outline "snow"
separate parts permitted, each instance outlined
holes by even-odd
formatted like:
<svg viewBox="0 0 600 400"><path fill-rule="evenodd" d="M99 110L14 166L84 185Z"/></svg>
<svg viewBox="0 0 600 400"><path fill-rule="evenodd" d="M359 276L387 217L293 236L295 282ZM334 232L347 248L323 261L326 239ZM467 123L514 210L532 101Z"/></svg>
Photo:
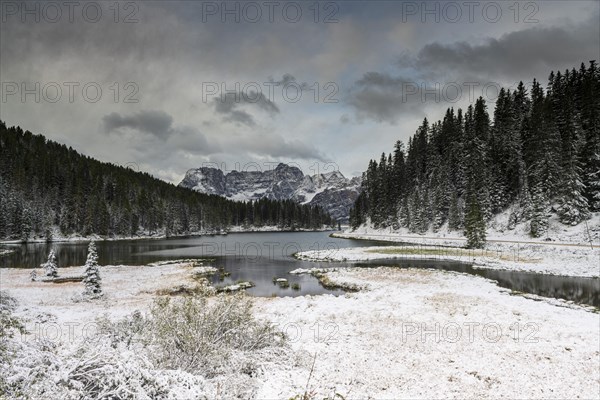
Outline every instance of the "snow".
<svg viewBox="0 0 600 400"><path fill-rule="evenodd" d="M303 268L299 268L289 272L289 273L294 275L309 274L316 274L330 272L335 271L339 268L311 268L307 269Z"/></svg>
<svg viewBox="0 0 600 400"><path fill-rule="evenodd" d="M206 167L188 170L184 178L179 185L204 193L220 195L235 201L246 201L264 198L284 200L290 199L302 204L318 205L326 209L336 219L347 219L349 206L352 202L352 194L358 194L361 181L360 177L348 179L339 171L310 175L304 175L300 169L280 163L275 170L255 171L230 171L225 173L218 169Z"/></svg>
<svg viewBox="0 0 600 400"><path fill-rule="evenodd" d="M249 190L241 191L237 193L227 196L230 200L239 201L247 201L250 199L255 199L263 197L267 192L268 188L250 188ZM202 191L195 188L195 190Z"/></svg>
<svg viewBox="0 0 600 400"><path fill-rule="evenodd" d="M309 392L320 398L338 393L346 398L398 399L403 398L597 398L600 388L598 371L600 334L599 329L600 315L577 308L558 307L544 300L536 301L512 295L483 278L448 272L429 270L378 268L374 269L344 269L327 274L333 282L369 287L364 291L336 297L331 295L256 299L259 316L271 319L289 333L294 351L305 354L304 366L290 371L269 371L256 398L287 398L304 393L308 381ZM317 357L312 377L308 380L313 357Z"/></svg>
<svg viewBox="0 0 600 400"><path fill-rule="evenodd" d="M83 293L84 287L82 282L50 283L30 280L30 269L0 268L0 277L3 290L7 290L23 307L24 316L43 314L55 314L59 326L67 327L69 323L78 323L81 327L87 323L93 323L95 318L105 313L112 317L121 317L138 309L142 310L147 308L158 293L183 285L190 285L194 284L193 273L197 270L192 263L176 263L157 266L100 266L99 270L102 278L102 284L105 294L102 299L89 302L74 303L73 298ZM65 267L59 269L60 276L82 275L85 267ZM82 334L81 329L76 332Z"/></svg>
<svg viewBox="0 0 600 400"><path fill-rule="evenodd" d="M342 233L333 233L334 237L408 243L408 245L314 251L298 253L297 257L303 259L331 261L355 261L381 259L410 258L426 258L462 261L472 263L477 267L495 269L516 270L564 276L600 277L600 213L594 213L590 220L573 227L562 225L554 215L550 220L547 238L534 240L527 233L527 224L520 224L511 230L507 228L508 212L497 215L489 225L485 250L463 250L466 240L461 232L448 232L446 225L438 232L429 231L422 235L409 232L405 229L394 231L387 229L375 229L363 226L354 231L347 230Z"/></svg>
<svg viewBox="0 0 600 400"><path fill-rule="evenodd" d="M417 259L450 260L472 263L475 267L492 269L515 270L555 275L589 277L600 277L600 248L591 249L585 248L536 245L520 245L494 244L483 250L470 250L454 247L446 247L427 245L377 246L308 251L297 253L296 257L303 260L320 261L362 261L384 259ZM346 237L383 240L381 236L363 235L333 234L334 237ZM387 235L384 239L391 239ZM400 239L395 237L396 242Z"/></svg>
<svg viewBox="0 0 600 400"><path fill-rule="evenodd" d="M558 243L563 244L600 247L600 212L593 213L590 219L575 226L568 226L560 223L557 215L553 214L549 220L548 232L544 238L532 238L529 234L529 222L523 222L516 225L513 229L509 228L509 221L510 209L496 215L487 225L487 241L491 243L496 242L511 242L545 244ZM424 244L433 244L463 246L467 240L461 231L449 231L445 223L437 233L431 229L420 235L409 231L405 227L394 231L390 228L384 229L377 229L363 225L354 231L346 230L345 234L349 234L373 237L372 239L390 241L409 241Z"/></svg>
<svg viewBox="0 0 600 400"><path fill-rule="evenodd" d="M287 334L290 347L277 356L258 357L254 362L257 373L251 377L241 374L210 379L178 370L154 370L148 361L131 349L124 350L100 343L85 353L73 365L72 348L101 315L115 322L137 310L146 311L155 298L176 288L195 286L194 273L209 266L197 266L194 261L177 263L158 263L152 266L100 266L105 297L89 302L74 302L71 297L84 289L82 283L52 283L30 282L28 269L0 269L1 286L19 301L16 316L24 318L31 333L20 340L22 360L31 360L31 368L39 371L43 366L33 354L35 334L53 335L52 327L58 326L62 335L51 340L57 343L56 357L71 357L61 369L93 368L100 352L106 379L139 382L155 382L159 386L172 388L170 398L232 397L235 392L244 393L243 398L290 398L303 394L307 388L317 398L339 394L347 398L395 399L400 398L595 398L600 391L600 378L597 371L600 352L598 348L600 315L580 307L542 298L534 300L514 295L482 277L435 270L380 268L359 269L349 268L320 270L332 283L363 288L360 292L339 296L327 295L253 299L255 317L270 321ZM61 275L82 274L83 267L60 268ZM292 272L317 272L309 268Z"/></svg>
<svg viewBox="0 0 600 400"><path fill-rule="evenodd" d="M253 287L254 285L250 282L242 282L234 284L218 288L217 289L218 291L227 292L235 292Z"/></svg>
<svg viewBox="0 0 600 400"><path fill-rule="evenodd" d="M75 235L63 236L57 228L55 233L53 233L52 242L88 242L92 240L97 241L111 241L134 240L162 239L166 238L164 230L155 233L143 232L135 236L120 236L106 237L94 234L89 236ZM224 234L230 232L242 233L249 232L281 232L283 228L276 226L262 226L258 227L250 226L246 227L242 226L232 226L226 231L217 232L212 230L205 230L178 235L170 235L172 237L208 236L218 234ZM47 238L31 238L26 243L43 243L47 242ZM22 244L23 240L0 240L0 244ZM0 256L14 252L11 248L6 250L0 250ZM299 231L320 231L317 229L295 229ZM331 228L323 228L322 230L328 230Z"/></svg>

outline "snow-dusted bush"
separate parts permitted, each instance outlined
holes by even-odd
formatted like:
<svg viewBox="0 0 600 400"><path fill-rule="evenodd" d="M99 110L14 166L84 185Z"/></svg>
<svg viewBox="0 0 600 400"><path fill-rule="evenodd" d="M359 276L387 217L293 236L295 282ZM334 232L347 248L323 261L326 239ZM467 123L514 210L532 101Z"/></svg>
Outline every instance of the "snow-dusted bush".
<svg viewBox="0 0 600 400"><path fill-rule="evenodd" d="M91 241L88 248L88 253L86 262L85 267L85 277L83 281L85 285L84 295L90 298L96 298L102 296L101 279L97 259L97 254L95 245L94 241Z"/></svg>
<svg viewBox="0 0 600 400"><path fill-rule="evenodd" d="M0 373L7 381L0 380L0 398L113 399L177 399L252 398L260 383L259 378L265 369L285 369L294 366L294 355L286 344L285 338L272 325L258 321L252 316L250 300L240 295L211 297L199 296L158 300L146 316L139 312L117 321L112 321L105 317L98 319L96 335L70 349L61 346L49 346L37 341L27 342L12 340L19 355L9 364L0 359Z"/></svg>
<svg viewBox="0 0 600 400"><path fill-rule="evenodd" d="M49 253L47 262L44 265L45 275L48 277L57 277L58 273L57 269L58 269L55 253L53 249Z"/></svg>
<svg viewBox="0 0 600 400"><path fill-rule="evenodd" d="M0 399L11 398L13 394L18 394L18 390L15 391L8 379L12 364L17 352L13 338L18 333L24 333L25 329L20 319L12 314L17 306L17 301L5 291L0 290Z"/></svg>
<svg viewBox="0 0 600 400"><path fill-rule="evenodd" d="M25 330L19 318L15 317L13 313L17 306L17 302L15 298L11 296L4 290L0 290L0 353L1 353L3 344L7 338L12 338L16 332L21 332Z"/></svg>
<svg viewBox="0 0 600 400"><path fill-rule="evenodd" d="M58 382L62 390L74 397L90 399L149 399L165 397L168 392L168 388L164 383L160 383L157 374L149 360L142 354L137 354L133 351L125 349L121 346L115 347L111 346L108 340L100 337L94 344L81 346L67 361L61 372Z"/></svg>
<svg viewBox="0 0 600 400"><path fill-rule="evenodd" d="M204 386L203 378L175 372L156 370L144 354L120 346L114 347L105 337L99 336L70 351L53 347L37 341L13 343L19 350L19 357L15 357L13 362L0 370L6 379L0 387L0 398L63 399L127 399L131 400L165 398L203 398ZM171 379L170 375L185 375L178 379Z"/></svg>
<svg viewBox="0 0 600 400"><path fill-rule="evenodd" d="M154 349L151 353L157 365L169 369L181 369L211 377L229 372L253 369L248 363L251 360L242 353L268 349L277 349L283 345L283 337L272 325L258 321L252 315L250 301L242 295L228 296L219 296L217 301L212 302L205 297L199 296L176 299L165 298L157 300L151 312L150 345Z"/></svg>

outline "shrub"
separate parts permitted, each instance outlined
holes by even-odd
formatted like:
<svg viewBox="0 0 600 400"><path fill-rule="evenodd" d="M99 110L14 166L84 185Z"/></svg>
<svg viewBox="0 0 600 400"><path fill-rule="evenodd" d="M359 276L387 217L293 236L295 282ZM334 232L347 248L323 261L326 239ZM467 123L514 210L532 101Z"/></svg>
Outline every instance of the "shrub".
<svg viewBox="0 0 600 400"><path fill-rule="evenodd" d="M272 325L255 320L252 314L250 301L242 295L220 295L215 302L209 302L205 296L193 296L176 299L166 298L158 299L151 311L148 342L152 348L151 353L157 366L169 369L182 369L189 372L199 373L207 377L213 377L231 368L243 369L244 359L237 353L250 352L281 347L284 342L282 334L278 333Z"/></svg>

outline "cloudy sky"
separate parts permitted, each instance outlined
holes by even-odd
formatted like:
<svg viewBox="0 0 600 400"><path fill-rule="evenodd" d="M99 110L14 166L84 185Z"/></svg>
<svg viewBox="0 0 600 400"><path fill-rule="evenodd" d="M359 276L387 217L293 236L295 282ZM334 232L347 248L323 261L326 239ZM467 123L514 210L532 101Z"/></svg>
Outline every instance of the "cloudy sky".
<svg viewBox="0 0 600 400"><path fill-rule="evenodd" d="M498 85L509 86L536 78L544 83L551 70L571 68L600 57L600 1L411 2L407 1L265 2L140 1L120 2L19 2L2 0L2 18L0 28L0 79L2 86L0 119L68 145L95 158L142 170L177 184L189 168L215 164L225 169L266 169L279 161L298 165L306 174L338 168L347 176L359 175L370 159L390 150L397 139L407 140L424 117L438 120L447 106L463 107L481 94L493 104Z"/></svg>

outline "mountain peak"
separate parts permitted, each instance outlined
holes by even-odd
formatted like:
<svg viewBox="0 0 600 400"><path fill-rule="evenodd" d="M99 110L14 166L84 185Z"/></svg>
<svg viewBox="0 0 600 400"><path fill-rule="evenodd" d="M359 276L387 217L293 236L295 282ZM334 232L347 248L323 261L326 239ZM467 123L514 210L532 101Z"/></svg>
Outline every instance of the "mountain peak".
<svg viewBox="0 0 600 400"><path fill-rule="evenodd" d="M188 170L185 177L179 185L188 188L204 193L221 195L230 199L245 201L266 198L278 200L293 200L302 204L319 205L329 212L333 218L344 221L348 220L349 211L358 194L359 187L355 179L349 180L338 170L306 177L299 168L280 162L274 169L263 171L233 171L225 173L219 169L208 167L202 167Z"/></svg>

